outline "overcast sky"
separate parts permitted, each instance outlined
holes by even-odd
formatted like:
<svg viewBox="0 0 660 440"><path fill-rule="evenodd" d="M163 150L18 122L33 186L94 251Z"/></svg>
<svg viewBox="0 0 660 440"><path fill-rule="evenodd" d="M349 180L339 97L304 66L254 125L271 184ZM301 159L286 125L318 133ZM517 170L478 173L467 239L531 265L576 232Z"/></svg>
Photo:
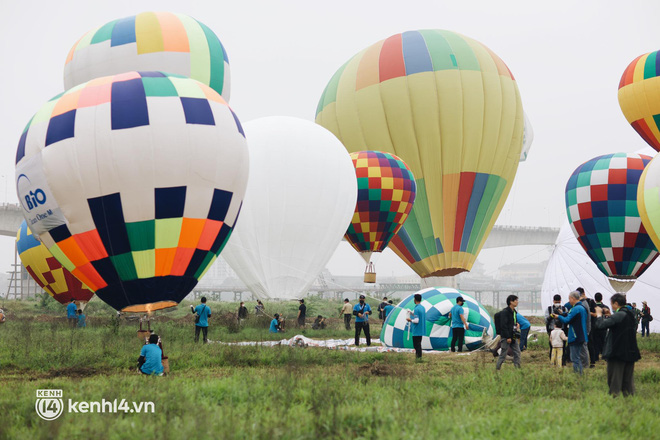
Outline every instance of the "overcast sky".
<svg viewBox="0 0 660 440"><path fill-rule="evenodd" d="M210 27L220 38L228 53L231 67L232 85L230 105L243 122L268 115L287 115L313 120L318 98L335 70L360 50L397 32L423 28L438 28L456 31L484 43L505 61L518 82L525 110L534 128L535 138L527 161L520 165L513 188L497 224L559 226L565 216L563 194L567 178L579 164L598 155L621 151L633 153L646 145L627 123L617 104L617 85L624 69L634 57L660 48L660 28L657 24L660 2L654 1L497 1L444 2L436 1L335 0L331 1L138 1L38 1L28 3L3 1L0 10L0 49L3 61L0 76L0 201L16 202L14 183L14 160L17 141L28 120L44 102L62 91L62 71L69 48L87 31L108 21L145 11L160 10L189 14ZM361 273L361 258L344 242L329 265L332 272ZM412 273L391 253L380 258L380 267L387 275ZM13 240L0 238L0 271L8 270L13 258ZM537 251L515 249L506 259L513 261Z"/></svg>

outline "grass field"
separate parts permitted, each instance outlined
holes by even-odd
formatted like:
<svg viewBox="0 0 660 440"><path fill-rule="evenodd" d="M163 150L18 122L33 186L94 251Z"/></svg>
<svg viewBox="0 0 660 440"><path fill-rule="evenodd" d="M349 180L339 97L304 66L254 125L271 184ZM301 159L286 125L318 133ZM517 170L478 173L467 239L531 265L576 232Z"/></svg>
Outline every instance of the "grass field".
<svg viewBox="0 0 660 440"><path fill-rule="evenodd" d="M88 305L89 328L67 329L62 307L46 302L6 302L8 320L0 329L0 438L125 439L153 438L274 439L374 438L385 439L469 438L488 439L653 438L660 428L660 336L639 339L643 358L636 366L637 396L626 399L608 397L603 362L579 379L568 367L560 371L548 365L545 335L523 355L523 370L517 371L508 363L496 374L493 357L489 353L425 355L423 363L417 363L411 354L338 351L312 348L227 346L218 344L192 344L193 323L186 304L158 316L151 326L162 336L172 371L166 378L138 376L134 367L141 345L135 334L136 321L113 322L111 310L99 302ZM35 411L37 389L62 389L64 401L105 401L154 402L154 413L67 413L50 423L39 418ZM210 340L232 341L282 339L282 335L269 335L263 322L250 321L244 328L236 328L227 314L236 305L210 304L214 312L209 333ZM304 330L305 336L323 338L352 336L335 318L327 331ZM327 315L337 313L338 303L309 301L310 311ZM296 304L278 306L293 322ZM284 338L300 333L290 328ZM380 326L373 324L372 334L378 335Z"/></svg>

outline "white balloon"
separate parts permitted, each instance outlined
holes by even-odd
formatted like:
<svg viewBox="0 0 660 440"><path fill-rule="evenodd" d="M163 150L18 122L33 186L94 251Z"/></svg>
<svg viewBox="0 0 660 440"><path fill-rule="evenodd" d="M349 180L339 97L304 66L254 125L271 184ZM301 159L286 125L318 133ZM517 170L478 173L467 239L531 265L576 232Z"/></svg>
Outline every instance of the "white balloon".
<svg viewBox="0 0 660 440"><path fill-rule="evenodd" d="M255 296L259 298L295 299L305 296L310 286L325 266L346 232L355 210L357 195L357 182L351 158L342 144L331 132L312 122L290 117L266 117L244 124L250 158L250 177L239 221L223 252L223 257Z"/></svg>

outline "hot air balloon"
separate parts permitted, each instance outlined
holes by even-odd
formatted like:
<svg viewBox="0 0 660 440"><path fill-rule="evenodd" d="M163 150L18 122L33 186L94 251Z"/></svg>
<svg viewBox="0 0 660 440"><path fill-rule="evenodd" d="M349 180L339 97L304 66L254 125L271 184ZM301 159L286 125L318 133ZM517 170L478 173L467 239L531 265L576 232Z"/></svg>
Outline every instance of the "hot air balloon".
<svg viewBox="0 0 660 440"><path fill-rule="evenodd" d="M371 268L370 261L373 253L379 253L384 250L406 220L414 202L416 190L416 184L411 171L403 161L393 154L376 151L363 151L350 154L357 178L358 193L356 206L354 214L345 236L354 249L359 252L369 266L365 275L365 282L375 282L375 272L368 272Z"/></svg>
<svg viewBox="0 0 660 440"><path fill-rule="evenodd" d="M94 293L57 261L43 244L32 234L25 221L23 221L18 231L16 239L17 250L23 265L37 284L56 300L62 304L66 305L73 299L84 309L85 304L93 297Z"/></svg>
<svg viewBox="0 0 660 440"><path fill-rule="evenodd" d="M223 254L226 261L255 296L261 298L295 299L303 297L331 257L347 229L356 206L357 186L354 169L349 155L337 138L325 129L311 122L291 117L268 117L245 123L245 131L248 139L250 155L250 178L240 221Z"/></svg>
<svg viewBox="0 0 660 440"><path fill-rule="evenodd" d="M167 12L145 12L137 15L112 21L86 33L76 43L71 49L67 57L64 69L64 88L68 89L98 77L113 75L131 71L162 71L192 78L209 86L229 102L230 90L230 72L227 54L218 37L204 24L186 15Z"/></svg>
<svg viewBox="0 0 660 440"><path fill-rule="evenodd" d="M471 296L457 289L441 287L423 289L417 293L423 295L421 304L426 310L426 326L425 334L422 338L422 349L445 351L449 350L452 337L451 320L448 315L452 308L456 303L456 298L460 296L465 300L464 305L465 316L469 326L465 333L465 345L468 350L474 350L479 348L495 336L495 329L489 314L481 304ZM414 308L414 293L401 301L388 315L383 325L380 338L386 346L413 349L412 337L409 337L407 318Z"/></svg>
<svg viewBox="0 0 660 440"><path fill-rule="evenodd" d="M510 71L501 59L481 43L456 33L440 30L421 30L396 34L369 47L352 58L336 72L325 89L317 108L316 121L339 137L349 152L375 149L395 154L407 163L416 179L417 194L414 206L403 227L390 243L390 247L421 277L450 276L470 270L509 193L521 154L524 121L522 105L517 85Z"/></svg>
<svg viewBox="0 0 660 440"><path fill-rule="evenodd" d="M660 161L655 159L659 156L656 156L645 168L639 180L637 199L637 204L642 223L649 236L655 245L656 249L660 248Z"/></svg>
<svg viewBox="0 0 660 440"><path fill-rule="evenodd" d="M618 98L621 109L627 120L639 135L656 151L660 151L660 94L660 59L658 55L659 50L638 57L630 63L624 72L619 83Z"/></svg>
<svg viewBox="0 0 660 440"><path fill-rule="evenodd" d="M248 162L247 146L239 120L219 94L209 87L195 80L161 72L128 72L120 75L98 78L71 89L47 102L29 122L20 139L16 157L16 181L18 197L30 228L64 267L115 309L130 312L144 312L174 306L187 295L220 253L234 226L247 184Z"/></svg>
<svg viewBox="0 0 660 440"><path fill-rule="evenodd" d="M645 167L652 160L649 156L632 153L618 153L600 156L583 163L573 172L566 186L565 198L568 217L573 231L579 242L591 259L608 279L615 291L624 292L631 288L635 279L641 275L657 257L658 253L641 220L637 205L638 183Z"/></svg>

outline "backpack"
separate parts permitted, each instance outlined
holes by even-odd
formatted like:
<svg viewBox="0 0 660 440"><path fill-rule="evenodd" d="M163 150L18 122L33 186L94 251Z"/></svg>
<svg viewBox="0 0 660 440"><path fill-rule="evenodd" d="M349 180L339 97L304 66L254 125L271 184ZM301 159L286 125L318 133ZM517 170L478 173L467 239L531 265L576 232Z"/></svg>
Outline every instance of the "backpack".
<svg viewBox="0 0 660 440"><path fill-rule="evenodd" d="M496 335L501 335L501 325L500 321L501 315L503 311L500 311L494 314L495 325L495 329Z"/></svg>

